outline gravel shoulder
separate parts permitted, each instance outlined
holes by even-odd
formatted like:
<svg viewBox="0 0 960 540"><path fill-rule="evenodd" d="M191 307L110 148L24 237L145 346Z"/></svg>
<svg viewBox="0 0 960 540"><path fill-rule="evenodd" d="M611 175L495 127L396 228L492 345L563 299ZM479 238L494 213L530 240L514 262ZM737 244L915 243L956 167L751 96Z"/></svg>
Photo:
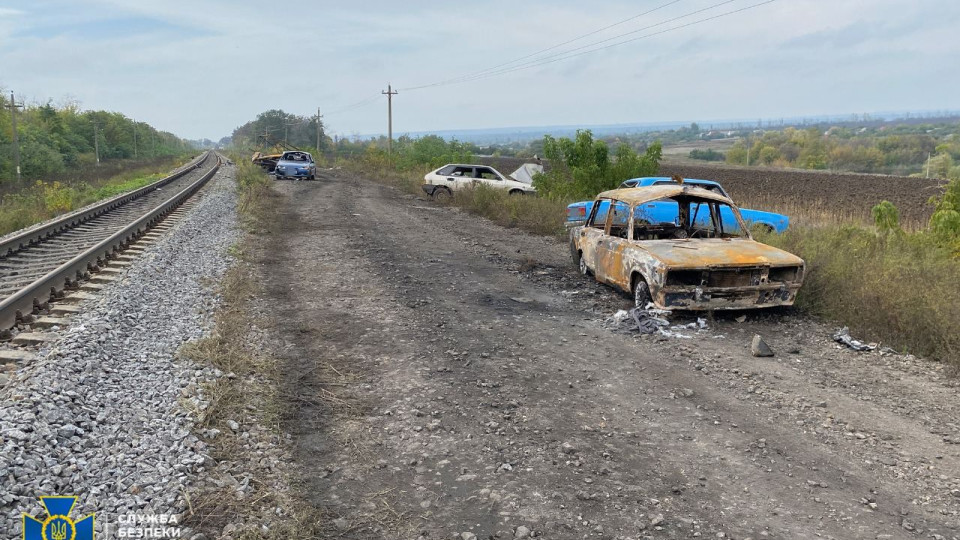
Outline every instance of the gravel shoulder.
<svg viewBox="0 0 960 540"><path fill-rule="evenodd" d="M9 383L0 390L0 531L11 538L21 533L21 512L43 515L37 496L67 494L79 496L74 514L96 513L97 535L108 539L107 526L116 526L120 514L181 514L188 508L183 495L208 460L206 444L193 435L195 414L210 403L201 388L223 375L210 367L192 364L175 357L180 345L207 332L218 300L214 285L233 262L226 250L238 239L232 167L223 167L204 189L201 199L164 237L148 247L125 274L84 303L67 328L53 328L61 337L40 350L37 359L19 368Z"/></svg>
<svg viewBox="0 0 960 540"><path fill-rule="evenodd" d="M960 433L957 386L938 365L907 356L854 353L831 342L832 328L785 311L719 316L703 331L686 330L687 338L643 337L611 330L606 320L629 300L573 272L565 244L502 227L365 180L338 173L310 183L276 183L289 204L277 217L277 234L264 240L277 248L260 270L289 381L284 429L291 435L299 496L329 516L331 533L350 538L611 538L683 538L700 536L744 538L958 538L960 520ZM772 358L751 357L748 346L754 334L762 334L778 354ZM678 324L695 320L678 314Z"/></svg>

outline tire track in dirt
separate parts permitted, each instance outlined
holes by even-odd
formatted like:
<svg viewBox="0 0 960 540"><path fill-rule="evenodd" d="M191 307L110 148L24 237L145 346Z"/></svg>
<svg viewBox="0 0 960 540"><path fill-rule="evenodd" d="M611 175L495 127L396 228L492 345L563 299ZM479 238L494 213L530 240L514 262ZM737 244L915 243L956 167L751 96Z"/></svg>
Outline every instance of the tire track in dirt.
<svg viewBox="0 0 960 540"><path fill-rule="evenodd" d="M450 538L454 533L507 539L530 530L546 538L609 538L717 536L802 538L955 537L960 500L949 491L960 488L957 447L934 435L913 406L897 408L884 394L897 391L898 377L872 383L879 391L852 390L850 380L870 364L809 335L823 330L782 313L753 317L744 326L719 317L708 334L680 342L611 333L600 322L625 300L566 269L566 246L509 229L355 178L335 177L316 183L277 183L292 205L281 217L278 257L263 273L286 347L282 352L290 373L286 427L294 436L302 496L329 514L331 532L351 538ZM771 360L750 358L742 345L755 330L765 334L776 348L799 342L801 354ZM934 396L950 395L941 375L909 374L910 383ZM889 466L871 460L889 458L904 449L933 470L913 476L901 459ZM956 413L956 406L929 404L933 422ZM846 435L853 422L859 431Z"/></svg>

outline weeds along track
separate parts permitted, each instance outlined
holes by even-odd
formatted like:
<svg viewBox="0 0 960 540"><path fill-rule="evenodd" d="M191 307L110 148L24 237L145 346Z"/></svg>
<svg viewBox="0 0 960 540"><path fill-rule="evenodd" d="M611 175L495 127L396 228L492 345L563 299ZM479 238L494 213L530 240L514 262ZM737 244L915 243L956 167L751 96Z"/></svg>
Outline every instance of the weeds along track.
<svg viewBox="0 0 960 540"><path fill-rule="evenodd" d="M99 271L103 265L158 223L188 199L214 175L220 166L221 158L212 152L207 152L167 177L135 191L110 199L85 210L11 237L0 243L0 332L5 332L20 322L29 322L32 315L45 310L51 302L62 298L65 289L75 289L80 281Z"/></svg>

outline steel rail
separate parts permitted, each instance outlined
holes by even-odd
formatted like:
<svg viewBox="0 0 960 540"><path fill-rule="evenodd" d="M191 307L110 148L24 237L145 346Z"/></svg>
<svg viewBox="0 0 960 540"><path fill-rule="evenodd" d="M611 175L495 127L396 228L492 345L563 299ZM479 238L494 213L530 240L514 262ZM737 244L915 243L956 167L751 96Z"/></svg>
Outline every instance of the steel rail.
<svg viewBox="0 0 960 540"><path fill-rule="evenodd" d="M218 171L222 163L220 156L209 152L185 169L145 188L157 189L159 182L171 181L181 177L212 154L216 159L216 164L199 179L159 205L128 224L123 228L27 286L0 302L0 331L6 331L14 327L18 322L27 321L30 316L47 308L50 301L55 301L62 298L66 289L76 288L77 282L96 272L108 261L173 211L198 190Z"/></svg>
<svg viewBox="0 0 960 540"><path fill-rule="evenodd" d="M6 257L20 250L37 244L50 237L83 224L85 222L102 215L141 197L182 177L198 167L210 156L211 152L206 152L179 170L164 178L125 194L109 199L78 213L72 214L52 222L44 226L29 230L0 242L0 257Z"/></svg>

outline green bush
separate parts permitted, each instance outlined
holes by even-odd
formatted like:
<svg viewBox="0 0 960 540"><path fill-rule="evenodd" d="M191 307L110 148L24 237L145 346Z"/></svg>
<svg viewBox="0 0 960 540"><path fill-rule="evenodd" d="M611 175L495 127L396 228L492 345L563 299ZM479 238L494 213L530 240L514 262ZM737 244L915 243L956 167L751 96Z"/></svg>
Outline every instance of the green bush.
<svg viewBox="0 0 960 540"><path fill-rule="evenodd" d="M600 192L618 187L624 180L642 176L651 176L657 174L663 150L659 143L654 143L641 155L625 144L619 144L612 159L607 144L594 138L589 130L578 130L575 139L544 137L544 153L551 166L551 171L536 176L533 182L540 196L556 200L570 200L591 198Z"/></svg>
<svg viewBox="0 0 960 540"><path fill-rule="evenodd" d="M726 158L725 154L712 149L695 149L689 152L689 158L694 159L708 161L724 161Z"/></svg>

